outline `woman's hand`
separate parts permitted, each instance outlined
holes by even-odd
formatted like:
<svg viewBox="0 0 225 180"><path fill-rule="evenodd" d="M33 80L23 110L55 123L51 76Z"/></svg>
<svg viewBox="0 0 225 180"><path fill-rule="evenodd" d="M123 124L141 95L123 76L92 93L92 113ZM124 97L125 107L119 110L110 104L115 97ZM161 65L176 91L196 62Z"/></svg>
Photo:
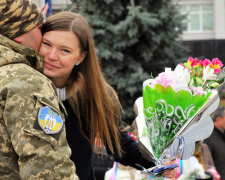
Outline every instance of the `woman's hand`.
<svg viewBox="0 0 225 180"><path fill-rule="evenodd" d="M176 174L177 168L172 168L174 169L167 170L163 172L163 176L165 176L165 177L170 179L175 180L175 176ZM171 161L171 162L164 164L167 165L175 164L175 161Z"/></svg>

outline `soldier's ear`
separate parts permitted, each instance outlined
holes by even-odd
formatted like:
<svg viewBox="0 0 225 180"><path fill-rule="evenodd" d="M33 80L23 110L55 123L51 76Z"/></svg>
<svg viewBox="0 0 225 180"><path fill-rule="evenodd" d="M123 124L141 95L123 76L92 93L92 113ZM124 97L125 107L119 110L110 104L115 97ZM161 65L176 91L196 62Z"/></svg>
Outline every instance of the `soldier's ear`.
<svg viewBox="0 0 225 180"><path fill-rule="evenodd" d="M14 41L18 42L16 43L21 43L23 41L23 37L21 36L17 36L19 37L14 38Z"/></svg>

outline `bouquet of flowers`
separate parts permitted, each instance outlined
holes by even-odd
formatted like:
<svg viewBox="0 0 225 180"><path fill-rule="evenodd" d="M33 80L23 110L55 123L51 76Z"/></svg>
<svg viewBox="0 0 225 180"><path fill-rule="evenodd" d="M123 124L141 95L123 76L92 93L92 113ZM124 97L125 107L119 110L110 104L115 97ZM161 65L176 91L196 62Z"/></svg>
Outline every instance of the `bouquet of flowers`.
<svg viewBox="0 0 225 180"><path fill-rule="evenodd" d="M155 160L156 164L161 165L170 159L177 158L186 154L186 158L190 157L193 153L196 141L207 138L212 133L213 125L210 115L217 107L219 102L219 97L216 89L224 82L225 75L225 71L221 69L223 65L221 61L217 58L213 58L211 62L209 59L201 60L190 57L186 63L177 65L174 71L169 68L165 68L165 72L160 73L157 77L147 80L143 84L143 99L136 104L139 110L138 113L137 122L139 137L140 141L149 152L151 154L151 158Z"/></svg>

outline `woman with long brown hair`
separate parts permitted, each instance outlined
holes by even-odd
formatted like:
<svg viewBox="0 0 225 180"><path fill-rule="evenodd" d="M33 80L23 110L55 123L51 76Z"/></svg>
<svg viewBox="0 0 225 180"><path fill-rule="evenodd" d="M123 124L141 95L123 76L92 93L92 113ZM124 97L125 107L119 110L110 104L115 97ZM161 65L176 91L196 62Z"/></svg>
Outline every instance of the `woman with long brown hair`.
<svg viewBox="0 0 225 180"><path fill-rule="evenodd" d="M70 12L60 12L49 17L43 27L43 41L39 52L43 56L44 64L44 69L43 73L51 79L57 88L58 93L68 113L66 120L66 127L67 139L72 151L71 160L76 164L76 172L81 180L90 180L94 179L92 160L92 152L95 148L95 138L101 139L98 142L102 143L115 158L115 160L120 162L125 165L130 165L135 167L136 163L148 168L155 164L144 159L139 152L137 143L119 128L121 123L120 118L121 106L116 93L113 89L106 81L102 73L95 50L89 25L87 21L82 15Z"/></svg>

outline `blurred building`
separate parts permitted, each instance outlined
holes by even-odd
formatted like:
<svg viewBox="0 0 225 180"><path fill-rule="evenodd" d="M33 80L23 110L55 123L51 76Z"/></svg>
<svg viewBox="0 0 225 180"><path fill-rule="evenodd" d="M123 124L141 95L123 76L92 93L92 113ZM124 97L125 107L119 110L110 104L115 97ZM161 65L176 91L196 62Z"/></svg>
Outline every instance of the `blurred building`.
<svg viewBox="0 0 225 180"><path fill-rule="evenodd" d="M190 55L196 57L208 58L210 59L214 57L218 57L225 65L225 0L173 0L173 2L180 5L180 9L181 13L186 14L187 18L184 23L186 24L186 29L182 35L181 39L182 39L184 43L190 50Z"/></svg>

